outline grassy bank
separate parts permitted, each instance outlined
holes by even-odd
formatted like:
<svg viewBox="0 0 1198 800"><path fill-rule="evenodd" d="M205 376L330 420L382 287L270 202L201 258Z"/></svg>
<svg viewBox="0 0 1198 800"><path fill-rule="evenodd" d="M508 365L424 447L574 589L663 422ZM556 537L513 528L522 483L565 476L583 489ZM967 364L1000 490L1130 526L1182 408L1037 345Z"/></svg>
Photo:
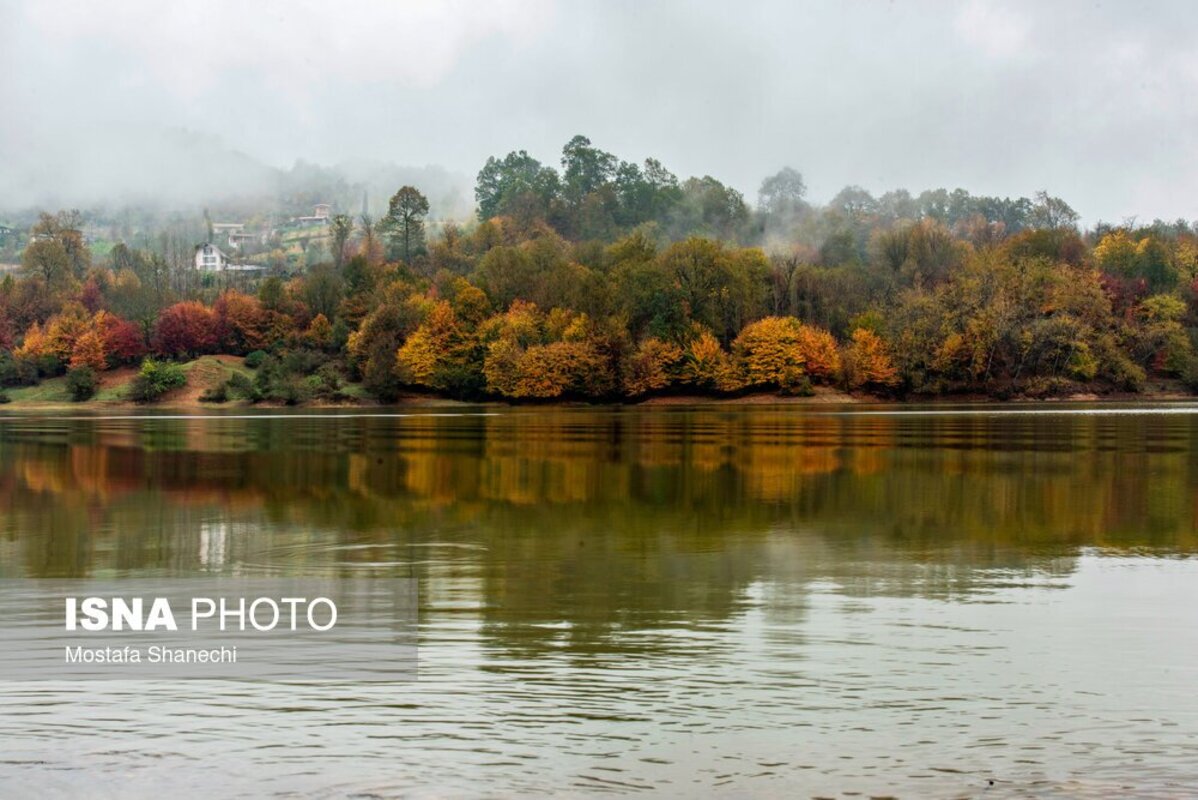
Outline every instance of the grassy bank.
<svg viewBox="0 0 1198 800"><path fill-rule="evenodd" d="M46 379L35 385L6 389L10 402L0 408L17 410L30 409L43 410L62 407L85 409L92 408L215 408L249 406L249 401L233 401L217 404L200 401L203 395L220 387L237 374L252 381L255 371L245 366L243 357L224 355L209 355L179 364L188 379L186 385L167 393L157 402L150 404L138 404L129 399L131 386L138 373L137 367L127 367L99 373L100 384L96 395L89 400L80 402L72 401L65 376ZM369 402L359 385L352 384L345 387L345 393L356 399Z"/></svg>

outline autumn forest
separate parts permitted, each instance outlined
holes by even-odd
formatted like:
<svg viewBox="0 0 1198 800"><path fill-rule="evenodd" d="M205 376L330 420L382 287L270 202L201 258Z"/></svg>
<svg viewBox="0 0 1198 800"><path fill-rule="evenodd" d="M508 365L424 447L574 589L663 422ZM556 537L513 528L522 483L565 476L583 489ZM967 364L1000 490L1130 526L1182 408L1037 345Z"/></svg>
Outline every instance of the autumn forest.
<svg viewBox="0 0 1198 800"><path fill-rule="evenodd" d="M261 270L200 274L190 259L191 248L213 239L212 223L191 242L145 230L101 244L83 231L97 227L91 211L44 212L7 244L13 265L0 280L0 400L18 400L33 387L57 380L74 401L95 399L119 374L130 378L113 400L153 402L188 384L196 358L219 356L227 371L199 397L206 403L392 402L419 394L458 399L620 401L660 396L812 395L826 388L887 399L980 396L1000 399L1198 389L1198 234L1187 221L1080 225L1068 202L1043 192L1015 199L972 195L964 190L892 191L878 197L849 186L825 204L810 203L801 173L788 167L763 181L754 203L710 175L680 180L656 160L625 162L579 135L566 144L556 167L520 151L489 159L477 174L475 219L437 218L419 186L400 186L376 219L339 202L318 235L304 242L299 259L264 254Z"/></svg>

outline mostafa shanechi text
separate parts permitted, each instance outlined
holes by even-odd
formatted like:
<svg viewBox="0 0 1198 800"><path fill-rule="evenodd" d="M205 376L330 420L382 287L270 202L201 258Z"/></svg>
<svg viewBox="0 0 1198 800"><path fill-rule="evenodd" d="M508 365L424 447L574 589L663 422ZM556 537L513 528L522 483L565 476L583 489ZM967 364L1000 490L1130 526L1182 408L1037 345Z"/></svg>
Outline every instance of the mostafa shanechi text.
<svg viewBox="0 0 1198 800"><path fill-rule="evenodd" d="M106 680L187 678L287 682L401 682L415 678L417 605L415 580L382 578L219 578L210 579L34 580L0 581L0 605L15 612L0 622L0 680Z"/></svg>

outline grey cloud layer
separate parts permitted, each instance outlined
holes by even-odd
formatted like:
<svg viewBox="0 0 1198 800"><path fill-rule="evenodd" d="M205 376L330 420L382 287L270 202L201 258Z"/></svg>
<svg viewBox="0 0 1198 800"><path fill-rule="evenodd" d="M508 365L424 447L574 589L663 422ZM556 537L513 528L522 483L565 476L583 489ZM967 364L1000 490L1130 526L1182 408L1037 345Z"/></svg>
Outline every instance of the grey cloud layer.
<svg viewBox="0 0 1198 800"><path fill-rule="evenodd" d="M27 0L0 5L0 153L8 166L0 177L0 204L90 199L120 192L184 194L203 167L175 154L173 129L210 136L269 164L286 165L299 157L327 164L363 157L413 165L438 164L471 176L487 156L522 147L553 163L563 142L579 131L628 160L654 155L680 174L713 174L754 196L760 178L787 163L803 171L817 200L848 183L875 190L962 186L984 194L1028 194L1042 187L1069 200L1087 219L1198 217L1194 196L1198 54L1191 44L1198 25L1184 3L1112 8L1088 3L985 2L946 3L696 3L568 2L287 4L179 3L42 4Z"/></svg>

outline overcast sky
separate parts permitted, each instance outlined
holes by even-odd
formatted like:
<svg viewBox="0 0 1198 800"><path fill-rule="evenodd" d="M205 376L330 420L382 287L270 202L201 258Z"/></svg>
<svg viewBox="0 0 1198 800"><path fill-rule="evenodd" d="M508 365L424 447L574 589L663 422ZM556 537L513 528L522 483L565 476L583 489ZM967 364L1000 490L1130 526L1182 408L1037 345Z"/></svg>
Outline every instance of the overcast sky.
<svg viewBox="0 0 1198 800"><path fill-rule="evenodd" d="M1068 199L1086 220L1198 218L1198 26L1191 3L1041 2L586 2L545 0L469 2L160 2L0 0L0 208L43 193L57 196L151 182L170 170L134 168L168 130L204 133L269 164L287 166L299 158L329 164L360 156L410 165L439 164L473 177L487 156L522 148L555 165L563 143L578 132L629 161L655 156L681 176L712 174L754 197L761 178L787 164L805 174L813 200L824 201L848 183L874 191L961 186L982 194L1027 195L1042 188Z"/></svg>

